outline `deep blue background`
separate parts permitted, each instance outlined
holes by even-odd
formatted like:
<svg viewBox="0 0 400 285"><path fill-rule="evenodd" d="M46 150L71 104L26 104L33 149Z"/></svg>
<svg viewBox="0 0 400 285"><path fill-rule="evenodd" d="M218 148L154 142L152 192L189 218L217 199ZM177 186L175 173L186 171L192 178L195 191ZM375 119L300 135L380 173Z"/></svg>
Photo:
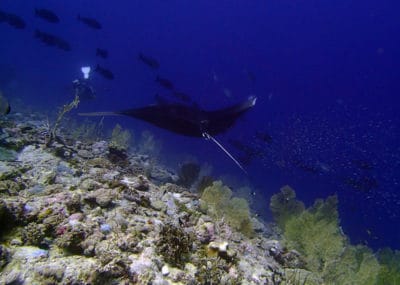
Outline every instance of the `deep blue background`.
<svg viewBox="0 0 400 285"><path fill-rule="evenodd" d="M354 243L365 243L374 248L389 246L399 249L400 239L400 169L399 80L400 52L398 12L400 5L399 1L316 1L272 0L268 1L119 1L119 6L107 1L29 1L1 0L0 10L19 15L27 22L26 30L17 30L4 23L0 23L0 86L17 109L22 104L37 110L53 111L59 106L72 99L71 81L80 76L80 66L99 64L113 70L116 78L111 82L95 74L91 79L98 93L95 101L81 103L79 111L111 110L153 103L155 93L166 93L153 81L157 74L171 79L178 89L188 93L204 108L215 108L238 102L253 94L258 96L257 105L229 132L216 138L237 156L241 155L228 141L232 138L239 139L251 147L259 143L253 136L256 131L266 131L272 136L272 143L263 145L264 155L257 158L247 167L249 175L245 175L220 151L210 142L178 136L129 118L107 118L106 122L110 127L118 122L125 128L132 128L138 133L149 128L163 144L163 162L174 168L189 155L197 157L199 163L211 163L215 175L231 175L225 180L234 187L249 183L255 192L253 206L259 214L268 216L269 197L285 184L289 184L297 191L298 197L310 206L315 199L338 193L342 227ZM33 37L35 29L56 34L70 42L73 51L68 52L45 46ZM52 9L61 19L60 24L50 24L34 16L34 7ZM160 60L161 69L155 73L136 59L139 50ZM95 31L76 20L78 14L95 18L103 24L103 30ZM377 182L372 189L358 189L345 181L367 177ZM109 49L110 57L105 60L94 56L96 47ZM367 162L371 169L359 167ZM227 96L223 89L228 89L232 96Z"/></svg>

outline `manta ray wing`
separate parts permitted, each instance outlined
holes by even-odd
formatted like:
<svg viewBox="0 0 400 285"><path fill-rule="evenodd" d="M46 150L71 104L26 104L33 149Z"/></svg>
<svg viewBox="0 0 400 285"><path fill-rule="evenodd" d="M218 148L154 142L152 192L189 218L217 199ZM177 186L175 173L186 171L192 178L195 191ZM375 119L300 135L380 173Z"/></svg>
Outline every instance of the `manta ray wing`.
<svg viewBox="0 0 400 285"><path fill-rule="evenodd" d="M256 97L250 97L245 101L227 108L207 112L206 116L208 119L208 126L206 132L211 135L216 135L222 133L226 131L233 126L237 119L255 105L256 101Z"/></svg>
<svg viewBox="0 0 400 285"><path fill-rule="evenodd" d="M256 101L256 97L250 97L245 101L240 103L226 108L213 111L203 111L196 105L191 106L174 103L167 103L152 105L140 108L136 108L117 111L105 112L80 113L79 115L86 116L100 116L123 115L142 120L164 129L168 130L172 132L187 136L196 137L202 137L212 141L232 159L238 167L246 173L243 167L213 136L225 132L235 123L238 118L255 105Z"/></svg>
<svg viewBox="0 0 400 285"><path fill-rule="evenodd" d="M187 105L175 103L153 105L137 108L108 112L103 112L81 113L78 115L90 116L124 115L145 121L159 127L182 135L194 137L202 137L204 133L215 135L225 132L234 124L237 119L252 107L254 106L256 100L253 96L245 101L227 108L213 111L204 111L195 105Z"/></svg>

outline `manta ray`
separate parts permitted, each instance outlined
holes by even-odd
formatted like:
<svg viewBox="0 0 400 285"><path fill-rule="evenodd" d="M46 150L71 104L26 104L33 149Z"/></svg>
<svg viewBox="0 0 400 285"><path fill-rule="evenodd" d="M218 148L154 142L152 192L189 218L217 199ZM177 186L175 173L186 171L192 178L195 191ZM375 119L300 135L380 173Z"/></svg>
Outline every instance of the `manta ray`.
<svg viewBox="0 0 400 285"><path fill-rule="evenodd" d="M228 107L211 111L202 110L197 104L189 105L173 102L160 101L156 104L143 107L115 111L80 113L78 114L82 116L100 116L123 115L142 120L161 128L182 135L192 137L201 137L214 142L245 172L244 168L240 164L213 136L226 132L229 128L233 126L236 120L254 106L256 102L256 97L251 96L244 101Z"/></svg>

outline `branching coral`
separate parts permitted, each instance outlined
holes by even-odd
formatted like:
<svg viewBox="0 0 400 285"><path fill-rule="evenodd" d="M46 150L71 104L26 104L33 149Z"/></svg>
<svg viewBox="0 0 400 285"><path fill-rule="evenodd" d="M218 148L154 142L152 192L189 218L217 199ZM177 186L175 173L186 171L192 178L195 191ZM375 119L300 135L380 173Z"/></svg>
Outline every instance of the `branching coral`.
<svg viewBox="0 0 400 285"><path fill-rule="evenodd" d="M303 203L297 200L296 199L296 194L294 190L290 186L286 185L280 189L280 193L275 194L271 197L270 204L270 209L278 226L283 229L286 222L290 218L303 212L305 208Z"/></svg>
<svg viewBox="0 0 400 285"><path fill-rule="evenodd" d="M112 132L112 134L111 139L109 144L110 148L113 148L119 151L125 151L128 149L132 139L132 137L131 133L127 130L122 130L122 127L118 124L117 123Z"/></svg>
<svg viewBox="0 0 400 285"><path fill-rule="evenodd" d="M377 285L395 284L400 284L400 251L396 250L394 251L388 248L384 248L378 252L378 259L381 265L379 274L378 275L378 280Z"/></svg>
<svg viewBox="0 0 400 285"><path fill-rule="evenodd" d="M192 250L193 237L180 228L177 227L171 224L167 224L162 227L160 234L160 238L157 243L157 249L158 253L162 255L165 261L172 266L183 268L185 263L189 260L190 254Z"/></svg>
<svg viewBox="0 0 400 285"><path fill-rule="evenodd" d="M284 239L287 247L298 250L304 257L307 263L307 269L318 275L328 284L375 284L379 268L379 263L372 253L368 248L361 246L354 246L350 245L347 238L340 230L337 208L337 196L331 196L324 200L318 199L310 209L300 211L303 204L295 199L295 194L293 190L289 191L286 187L286 195L282 192L274 196L271 201L272 210L280 223L280 225L284 231ZM277 205L282 205L281 210Z"/></svg>
<svg viewBox="0 0 400 285"><path fill-rule="evenodd" d="M56 132L61 121L65 114L71 111L72 109L77 107L80 101L79 97L76 93L74 99L71 103L67 104L65 104L58 114L56 121L53 126L50 130L49 135L46 141L46 146L49 146L56 137Z"/></svg>
<svg viewBox="0 0 400 285"><path fill-rule="evenodd" d="M220 181L215 181L212 186L205 188L201 197L200 204L201 209L210 215L218 219L224 218L227 223L234 228L247 236L252 236L254 232L250 216L250 211L248 203L245 199L236 197L231 199L232 195L232 191Z"/></svg>
<svg viewBox="0 0 400 285"><path fill-rule="evenodd" d="M138 152L142 154L152 155L154 157L158 157L159 154L161 150L161 142L155 138L153 134L149 131L143 131L141 135L140 139L138 143Z"/></svg>

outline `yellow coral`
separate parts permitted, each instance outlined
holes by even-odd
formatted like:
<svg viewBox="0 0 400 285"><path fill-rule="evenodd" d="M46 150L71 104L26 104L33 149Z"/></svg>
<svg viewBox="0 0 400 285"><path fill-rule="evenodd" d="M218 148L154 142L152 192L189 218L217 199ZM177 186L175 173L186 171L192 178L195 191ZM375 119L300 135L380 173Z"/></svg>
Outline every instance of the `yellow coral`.
<svg viewBox="0 0 400 285"><path fill-rule="evenodd" d="M215 181L212 186L205 188L201 197L200 204L201 210L218 219L224 218L227 223L232 227L247 236L252 236L254 232L250 216L250 211L248 203L245 199L235 197L231 199L232 195L232 191L220 181Z"/></svg>

